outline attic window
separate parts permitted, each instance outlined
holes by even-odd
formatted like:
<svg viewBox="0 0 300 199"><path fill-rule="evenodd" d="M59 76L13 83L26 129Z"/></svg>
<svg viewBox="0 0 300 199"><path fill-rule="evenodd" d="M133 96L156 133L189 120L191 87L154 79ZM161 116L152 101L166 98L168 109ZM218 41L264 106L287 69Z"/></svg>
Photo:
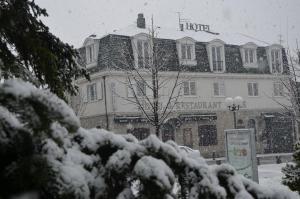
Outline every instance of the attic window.
<svg viewBox="0 0 300 199"><path fill-rule="evenodd" d="M257 45L251 42L246 44L241 47L241 54L243 62L244 67L249 68L256 68L258 67L257 60L257 55L256 48L257 50Z"/></svg>
<svg viewBox="0 0 300 199"><path fill-rule="evenodd" d="M136 68L147 68L150 66L151 62L151 55L152 49L150 40L148 35L144 33L140 33L132 37L132 45L134 57L135 65Z"/></svg>
<svg viewBox="0 0 300 199"><path fill-rule="evenodd" d="M149 67L150 59L149 43L148 41L138 40L137 43L138 62L138 67L141 68L145 68Z"/></svg>
<svg viewBox="0 0 300 199"><path fill-rule="evenodd" d="M271 73L281 73L283 72L282 59L282 47L279 45L273 45L269 47L268 48L268 59Z"/></svg>
<svg viewBox="0 0 300 199"><path fill-rule="evenodd" d="M86 46L86 60L87 64L94 62L95 58L95 55L94 44L93 44Z"/></svg>
<svg viewBox="0 0 300 199"><path fill-rule="evenodd" d="M177 46L179 61L181 65L185 65L192 66L198 65L197 64L195 53L195 40L194 40L191 38L186 37L178 40L177 41Z"/></svg>
<svg viewBox="0 0 300 199"><path fill-rule="evenodd" d="M211 71L220 73L225 72L226 66L225 61L225 57L224 42L220 40L213 40L207 45L207 49L209 58L210 66Z"/></svg>

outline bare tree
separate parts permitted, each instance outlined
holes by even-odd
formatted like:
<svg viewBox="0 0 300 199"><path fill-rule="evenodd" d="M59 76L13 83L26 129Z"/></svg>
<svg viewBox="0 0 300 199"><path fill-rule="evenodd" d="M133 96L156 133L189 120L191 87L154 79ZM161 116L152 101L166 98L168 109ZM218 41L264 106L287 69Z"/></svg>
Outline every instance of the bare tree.
<svg viewBox="0 0 300 199"><path fill-rule="evenodd" d="M69 103L72 108L73 109L75 114L79 117L83 115L86 109L87 103L85 99L86 99L83 92L82 93L82 89L78 89L80 90L76 93L78 94L74 96L69 95Z"/></svg>
<svg viewBox="0 0 300 199"><path fill-rule="evenodd" d="M292 114L295 120L296 138L297 141L299 138L299 134L298 136L299 131L300 117L300 85L298 81L300 73L300 52L298 48L298 46L296 50L292 52L288 49L287 48L286 61L285 59L287 65L289 66L287 71L288 75L280 79L282 85L283 85L282 89L277 88L278 92L282 92L281 95L285 97L285 98L291 103L287 104L282 103L275 99L274 100L279 104L287 111Z"/></svg>
<svg viewBox="0 0 300 199"><path fill-rule="evenodd" d="M164 44L157 39L157 33L153 23L153 17L152 20L152 25L147 36L147 40L132 46L134 52L137 52L137 64L133 54L130 49L123 48L119 48L120 52L120 57L113 66L118 70L123 70L127 80L124 82L131 92L132 98L118 96L131 103L136 105L151 125L155 127L155 134L159 137L160 133L160 129L172 112L177 101L180 96L180 92L182 83L179 77L184 68L177 61L172 70L170 71L166 65L170 59L175 59L166 49L176 49L176 45L168 46L170 44ZM165 92L164 88L168 88L168 93L163 93Z"/></svg>

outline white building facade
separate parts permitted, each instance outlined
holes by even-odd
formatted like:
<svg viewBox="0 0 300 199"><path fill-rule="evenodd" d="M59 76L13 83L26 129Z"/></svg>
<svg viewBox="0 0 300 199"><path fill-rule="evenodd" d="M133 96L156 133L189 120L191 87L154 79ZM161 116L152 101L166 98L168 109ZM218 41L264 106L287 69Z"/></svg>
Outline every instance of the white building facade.
<svg viewBox="0 0 300 199"><path fill-rule="evenodd" d="M167 63L164 69L159 72L160 76L168 78L171 82L165 84L159 92L159 99L162 104L166 104L172 88L172 81L175 81L177 72L174 66L185 67L185 70L180 73L179 79L182 83L178 91L181 95L177 99L171 112L161 129L160 137L164 141L173 140L179 144L200 150L203 155L209 157L214 153L218 156L224 156L224 130L233 128L234 123L232 114L225 105L225 97L241 96L244 100L243 105L237 113L237 128L254 128L257 144L258 153L291 152L295 136L294 123L292 116L283 109L281 105L289 105L289 101L285 94L286 90L282 84L282 80L287 77L288 71L287 59L283 47L277 44L271 45L265 45L236 36L232 41L228 35L216 35L205 32L195 32L191 34L186 31L177 31L173 33L168 30L159 32L156 41L168 50L169 54L163 61ZM140 140L155 132L155 128L148 122L140 107L131 102L134 98L126 81L128 80L124 64L120 59L124 58L130 61L133 67L145 67L149 61L150 48L151 44L147 40L148 31L145 25L143 16L139 15L137 23L139 27L130 27L125 30L120 30L100 38L89 36L79 50L82 57L82 63L91 73L91 82L81 78L76 80L81 94L72 100L72 105L80 117L82 126L89 128L104 128L120 134L132 133ZM142 73L145 78L151 80L151 75ZM120 49L125 48L124 53L120 54ZM152 93L146 87L144 92Z"/></svg>

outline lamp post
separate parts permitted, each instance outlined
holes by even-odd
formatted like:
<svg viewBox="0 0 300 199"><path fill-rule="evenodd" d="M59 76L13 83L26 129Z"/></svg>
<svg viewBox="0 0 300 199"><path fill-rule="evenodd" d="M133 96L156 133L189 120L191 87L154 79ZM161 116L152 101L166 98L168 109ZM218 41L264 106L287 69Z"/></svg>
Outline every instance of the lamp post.
<svg viewBox="0 0 300 199"><path fill-rule="evenodd" d="M243 98L239 96L237 96L233 98L231 97L229 97L225 99L225 103L229 110L233 112L234 120L234 128L235 130L237 126L236 125L236 113L240 108L241 107L243 102Z"/></svg>

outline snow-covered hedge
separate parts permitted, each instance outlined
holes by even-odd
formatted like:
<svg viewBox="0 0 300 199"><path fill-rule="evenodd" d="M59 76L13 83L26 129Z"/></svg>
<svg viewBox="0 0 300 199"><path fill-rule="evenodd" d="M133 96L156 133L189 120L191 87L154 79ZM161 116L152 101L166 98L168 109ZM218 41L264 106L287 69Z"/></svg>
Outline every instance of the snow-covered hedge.
<svg viewBox="0 0 300 199"><path fill-rule="evenodd" d="M163 199L180 198L261 198L279 199L284 198L299 198L297 194L285 189L274 187L262 187L255 183L238 175L230 165L208 166L202 157L196 158L179 149L176 143L170 141L166 143L161 142L158 138L152 135L145 140L139 141L131 135L118 135L104 130L94 129L82 129L78 119L66 103L47 91L41 90L19 80L10 80L0 85L0 198L8 198L23 193L37 193L40 198L90 198L109 199L116 198L120 199L147 198Z"/></svg>

